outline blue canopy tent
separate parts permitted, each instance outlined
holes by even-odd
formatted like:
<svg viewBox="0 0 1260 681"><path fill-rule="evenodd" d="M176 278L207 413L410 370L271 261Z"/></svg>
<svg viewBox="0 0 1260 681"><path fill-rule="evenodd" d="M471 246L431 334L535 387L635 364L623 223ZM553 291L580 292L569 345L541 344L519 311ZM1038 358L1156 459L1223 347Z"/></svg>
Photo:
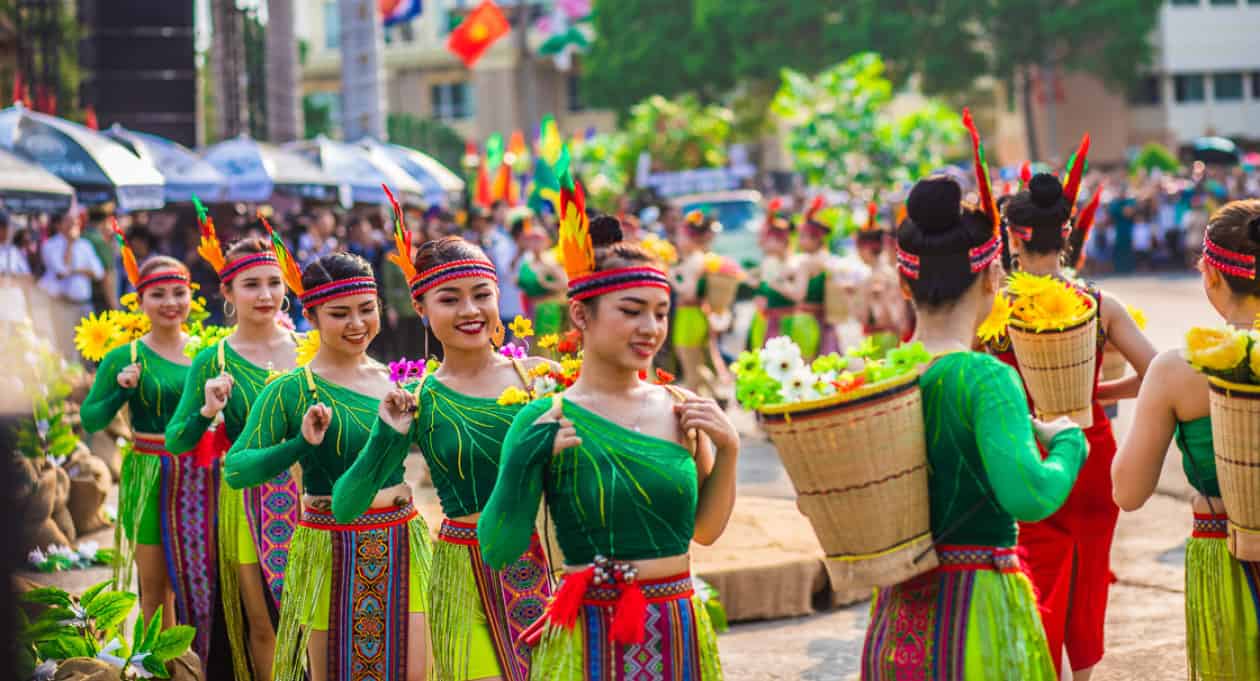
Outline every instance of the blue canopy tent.
<svg viewBox="0 0 1260 681"><path fill-rule="evenodd" d="M466 184L460 177L433 158L421 152L402 146L365 139L358 144L367 151L371 157L387 159L398 166L419 183L423 189L422 199L425 204L449 206L458 204Z"/></svg>
<svg viewBox="0 0 1260 681"><path fill-rule="evenodd" d="M70 209L74 195L74 189L52 173L7 151L0 151L0 205L5 211L17 213L59 213Z"/></svg>
<svg viewBox="0 0 1260 681"><path fill-rule="evenodd" d="M226 177L228 187L225 201L248 202L266 202L275 194L282 194L304 200L331 203L339 200L340 190L338 181L309 160L298 154L242 135L212 146L205 150L203 157Z"/></svg>
<svg viewBox="0 0 1260 681"><path fill-rule="evenodd" d="M74 187L79 201L89 206L113 201L121 211L151 210L161 208L165 202L163 177L153 166L113 140L98 132L66 120L32 111L18 104L0 112L0 146L36 163Z"/></svg>
<svg viewBox="0 0 1260 681"><path fill-rule="evenodd" d="M117 123L103 133L126 147L142 159L150 163L161 172L165 180L165 199L169 202L189 202L194 195L203 200L211 202L222 201L227 193L227 180L215 167L191 150L175 142L159 136L127 129Z"/></svg>
<svg viewBox="0 0 1260 681"><path fill-rule="evenodd" d="M373 155L365 147L335 141L321 135L311 140L295 142L285 146L285 150L292 151L315 163L340 183L350 186L353 203L378 205L388 203L381 184L386 184L401 204L424 204L425 188L403 169L384 155Z"/></svg>

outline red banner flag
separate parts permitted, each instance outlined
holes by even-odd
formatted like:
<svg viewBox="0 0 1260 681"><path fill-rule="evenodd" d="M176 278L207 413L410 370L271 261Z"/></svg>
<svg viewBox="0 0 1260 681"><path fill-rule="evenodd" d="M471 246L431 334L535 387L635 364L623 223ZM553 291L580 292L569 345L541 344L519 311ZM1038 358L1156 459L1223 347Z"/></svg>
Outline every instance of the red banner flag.
<svg viewBox="0 0 1260 681"><path fill-rule="evenodd" d="M492 44L511 31L511 27L505 16L493 0L485 0L476 9L472 11L450 35L448 41L448 49L462 60L468 68L472 67Z"/></svg>

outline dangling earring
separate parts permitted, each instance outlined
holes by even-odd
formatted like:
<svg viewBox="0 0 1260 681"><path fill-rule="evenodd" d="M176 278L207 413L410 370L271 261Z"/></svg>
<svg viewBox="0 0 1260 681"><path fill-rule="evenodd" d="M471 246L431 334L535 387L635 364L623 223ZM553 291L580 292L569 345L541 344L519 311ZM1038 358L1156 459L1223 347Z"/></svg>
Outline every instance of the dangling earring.
<svg viewBox="0 0 1260 681"><path fill-rule="evenodd" d="M290 300L287 295L282 297L282 302L280 306L280 310L285 313L288 314L291 308L291 304Z"/></svg>
<svg viewBox="0 0 1260 681"><path fill-rule="evenodd" d="M228 319L234 318L236 313L236 309L234 305L229 301L225 299L223 305L223 309L225 320Z"/></svg>
<svg viewBox="0 0 1260 681"><path fill-rule="evenodd" d="M427 321L423 316L420 319L424 333L424 358L426 362L431 358L430 351L430 330Z"/></svg>
<svg viewBox="0 0 1260 681"><path fill-rule="evenodd" d="M506 331L501 321L502 320L496 322L497 325L492 333L491 342L492 347L496 349L502 347L504 340Z"/></svg>

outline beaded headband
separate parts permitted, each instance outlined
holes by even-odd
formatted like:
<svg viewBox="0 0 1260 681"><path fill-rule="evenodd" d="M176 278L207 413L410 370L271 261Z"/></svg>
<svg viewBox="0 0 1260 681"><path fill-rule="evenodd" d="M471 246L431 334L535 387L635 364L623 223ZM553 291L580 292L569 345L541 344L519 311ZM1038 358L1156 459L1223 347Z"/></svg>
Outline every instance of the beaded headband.
<svg viewBox="0 0 1260 681"><path fill-rule="evenodd" d="M226 284L247 270L257 267L266 266L272 266L279 267L280 263L273 253L269 252L249 254L228 262L218 273L222 283Z"/></svg>
<svg viewBox="0 0 1260 681"><path fill-rule="evenodd" d="M916 255L903 250L899 245L896 249L896 254L899 272L907 278L917 280L920 275L920 257Z"/></svg>
<svg viewBox="0 0 1260 681"><path fill-rule="evenodd" d="M671 287L665 273L653 267L635 266L598 272L570 280L568 287L568 297L573 300L580 301L621 290L642 287L651 287L669 291Z"/></svg>
<svg viewBox="0 0 1260 681"><path fill-rule="evenodd" d="M304 307L309 308L341 298L349 296L365 294L377 294L377 288L375 279L371 277L355 277L334 281L316 286L302 292L299 297Z"/></svg>
<svg viewBox="0 0 1260 681"><path fill-rule="evenodd" d="M417 274L409 280L409 284L412 298L418 301L427 292L447 282L461 278L480 277L498 283L497 273L492 263L483 260L471 259L464 259L441 264L427 269Z"/></svg>
<svg viewBox="0 0 1260 681"><path fill-rule="evenodd" d="M190 279L188 274L180 270L172 269L165 269L156 271L144 276L136 283L135 287L138 294L154 286L171 283L190 285Z"/></svg>
<svg viewBox="0 0 1260 681"><path fill-rule="evenodd" d="M1240 278L1255 280L1257 272L1255 256L1231 250L1205 237L1204 244L1204 259L1215 268L1225 274Z"/></svg>

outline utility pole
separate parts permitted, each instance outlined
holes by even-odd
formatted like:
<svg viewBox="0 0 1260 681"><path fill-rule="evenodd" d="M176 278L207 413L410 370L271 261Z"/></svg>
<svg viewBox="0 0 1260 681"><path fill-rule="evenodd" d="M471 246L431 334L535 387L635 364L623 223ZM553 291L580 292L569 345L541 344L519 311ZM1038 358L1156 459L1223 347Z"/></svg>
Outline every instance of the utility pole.
<svg viewBox="0 0 1260 681"><path fill-rule="evenodd" d="M280 143L298 140L304 136L300 86L298 49L295 31L294 0L268 0L268 23L266 37L266 88L269 141Z"/></svg>
<svg viewBox="0 0 1260 681"><path fill-rule="evenodd" d="M222 140L235 137L248 130L248 112L245 99L247 66L245 61L243 15L235 6L235 0L212 0L212 22L215 38L212 57L218 133Z"/></svg>
<svg viewBox="0 0 1260 681"><path fill-rule="evenodd" d="M366 137L386 140L386 119L385 115L383 26L378 12L376 0L339 0L342 91L342 127L345 140L353 142Z"/></svg>

